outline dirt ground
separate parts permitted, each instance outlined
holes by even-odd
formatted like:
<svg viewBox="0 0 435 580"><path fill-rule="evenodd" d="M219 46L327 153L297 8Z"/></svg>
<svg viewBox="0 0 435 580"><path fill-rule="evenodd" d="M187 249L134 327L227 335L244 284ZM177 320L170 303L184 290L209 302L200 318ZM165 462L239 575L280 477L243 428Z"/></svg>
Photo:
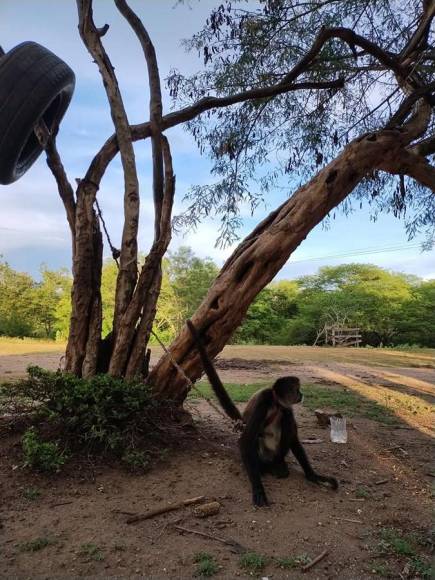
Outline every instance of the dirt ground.
<svg viewBox="0 0 435 580"><path fill-rule="evenodd" d="M318 472L335 475L341 484L337 493L306 482L294 458L288 457L291 473L289 479L264 478L271 506L259 509L252 507L248 484L238 458L237 437L231 425L202 400L192 400L189 404L196 426L180 434L179 444L147 473L139 475L89 462L67 466L63 473L50 477L34 474L21 466L19 435L4 437L0 444L0 577L121 576L144 576L148 578L192 578L197 572L197 553L209 553L219 566L216 578L249 577L278 578L361 579L378 577L423 578L430 558L431 486L433 479L433 428L428 413L420 410L434 403L435 369L432 355L401 356L389 355L367 365L365 352L350 359L339 353L280 352L279 348L236 347L227 350L218 366L224 382L239 383L267 382L282 374L298 374L303 382L336 389L337 384L385 405L397 415L398 423L389 426L360 416L350 419L347 445L331 444L328 430L318 426L313 412L301 404L296 410L301 439L318 441L304 446ZM221 503L219 514L198 520L190 506L134 524L127 524L128 516L198 496ZM60 353L0 356L0 379L21 375L29 362L56 369ZM258 563L258 570L242 568L236 548L217 539L237 542L248 551L266 557L263 569ZM304 574L300 563L308 562L327 550L326 557Z"/></svg>

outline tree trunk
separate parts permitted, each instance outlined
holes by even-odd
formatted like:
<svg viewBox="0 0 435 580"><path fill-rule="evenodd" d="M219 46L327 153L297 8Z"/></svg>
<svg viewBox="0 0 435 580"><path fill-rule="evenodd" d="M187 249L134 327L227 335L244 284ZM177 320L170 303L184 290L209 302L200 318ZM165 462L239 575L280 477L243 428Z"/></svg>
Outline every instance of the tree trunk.
<svg viewBox="0 0 435 580"><path fill-rule="evenodd" d="M403 144L397 131L383 131L367 135L350 143L339 156L322 170L309 182L297 190L292 197L260 223L239 246L225 264L218 277L191 320L201 334L210 356L214 357L221 351L241 322L254 298L273 278L312 229L325 218L329 212L347 197L368 173L377 167L379 160L383 161L395 155ZM151 372L148 379L158 397L173 399L182 403L187 393L188 387L185 380L175 368L169 355L164 355ZM186 324L170 348L170 354L193 382L202 374L202 365Z"/></svg>
<svg viewBox="0 0 435 580"><path fill-rule="evenodd" d="M96 192L95 186L83 180L79 185L77 192L77 202L75 214L73 264L72 309L68 341L66 351L66 365L65 370L79 376L83 375L83 364L90 347L89 339L91 334L101 322L101 304L98 308L100 291L102 252L102 242L98 220L93 209ZM92 364L88 358L87 364L88 370Z"/></svg>

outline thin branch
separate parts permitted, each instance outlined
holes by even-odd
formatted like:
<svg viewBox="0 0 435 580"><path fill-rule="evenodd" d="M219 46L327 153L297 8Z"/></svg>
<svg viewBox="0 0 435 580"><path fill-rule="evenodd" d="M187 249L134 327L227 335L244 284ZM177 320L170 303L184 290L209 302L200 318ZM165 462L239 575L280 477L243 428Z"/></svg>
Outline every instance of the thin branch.
<svg viewBox="0 0 435 580"><path fill-rule="evenodd" d="M76 204L73 189L68 179L61 159L56 146L56 140L55 136L51 135L49 130L42 118L34 128L35 134L40 144L46 152L47 164L53 175L57 184L59 194L62 200L66 213L68 223L72 234L74 248L75 226L75 218Z"/></svg>
<svg viewBox="0 0 435 580"><path fill-rule="evenodd" d="M163 116L161 126L163 131L188 121L209 110L217 108L221 108L249 100L261 99L275 96L293 91L310 89L319 90L344 88L344 80L340 78L335 80L320 82L309 81L284 85L280 83L272 86L249 90L225 97L204 97L192 105ZM100 182L108 165L118 152L118 146L115 135L112 135L104 144L93 160L86 174L85 179L96 184ZM152 129L149 121L141 124L131 125L131 133L133 141L146 139L152 136Z"/></svg>
<svg viewBox="0 0 435 580"><path fill-rule="evenodd" d="M420 47L425 48L432 21L435 15L435 0L428 0L427 2L423 2L424 9L424 13L421 18L419 25L405 47L401 50L399 57L402 62L404 60L413 53L412 52Z"/></svg>
<svg viewBox="0 0 435 580"><path fill-rule="evenodd" d="M118 276L115 303L114 327L116 330L117 322L127 307L135 287L137 276L137 238L139 219L139 186L130 127L115 73L113 67L101 41L101 30L97 29L93 21L92 0L77 0L79 19L79 32L86 47L99 67L110 106L111 114L115 128L117 144L120 150L124 176L124 221L120 260L120 272ZM100 181L84 178L98 185Z"/></svg>
<svg viewBox="0 0 435 580"><path fill-rule="evenodd" d="M159 228L162 204L163 200L163 165L161 135L162 105L161 85L159 72L155 49L150 37L141 20L129 6L125 0L115 0L115 4L120 12L128 22L135 33L141 45L147 65L150 91L150 121L152 134L151 138L152 144L153 174L153 190L155 213L155 236L159 236Z"/></svg>

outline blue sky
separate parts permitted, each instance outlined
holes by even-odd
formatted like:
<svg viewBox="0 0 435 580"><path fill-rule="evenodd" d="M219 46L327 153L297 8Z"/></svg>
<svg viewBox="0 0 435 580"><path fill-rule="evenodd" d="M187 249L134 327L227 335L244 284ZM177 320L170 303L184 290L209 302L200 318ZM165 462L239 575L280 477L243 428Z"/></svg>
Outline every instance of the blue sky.
<svg viewBox="0 0 435 580"><path fill-rule="evenodd" d="M58 146L71 181L83 175L94 154L113 130L104 92L97 69L81 42L77 29L76 0L0 0L0 43L6 51L24 40L34 40L44 45L66 61L76 73L76 91L59 133ZM277 278L291 278L314 272L322 265L355 261L374 263L386 268L415 274L428 278L435 278L435 253L421 253L419 247L420 237L408 242L402 223L391 216L383 216L375 223L370 221L366 207L347 218L339 213L328 229L320 225L312 231L281 271ZM0 253L13 267L36 274L41 263L46 263L51 269L71 265L70 240L62 205L58 197L54 181L42 156L24 177L14 184L0 187ZM203 62L194 54L186 54L180 44L181 39L188 37L200 28L214 2L207 0L176 5L174 0L132 0L131 5L142 17L155 44L162 80L173 67L190 74L201 68ZM103 39L117 73L130 121L136 123L148 119L148 94L143 56L134 36L110 0L96 0L94 12L97 25L110 24L110 30ZM190 135L178 127L168 132L172 148L177 184L175 214L182 209L182 198L192 184L211 182L209 161L200 155ZM119 246L122 223L122 176L118 157L110 167L102 183L99 200L114 243ZM214 248L220 223L209 219L195 231L175 236L170 246L173 251L181 245L190 245L199 257L211 256L219 265L233 250ZM141 206L140 243L141 251L146 252L151 238L152 217L149 143L143 143L135 146L141 185ZM281 191L267 201L269 205L260 207L253 218L246 212L241 236L247 234L264 216L284 199L285 194ZM165 93L165 112L171 108L169 96ZM338 255L356 252L360 255L333 258Z"/></svg>

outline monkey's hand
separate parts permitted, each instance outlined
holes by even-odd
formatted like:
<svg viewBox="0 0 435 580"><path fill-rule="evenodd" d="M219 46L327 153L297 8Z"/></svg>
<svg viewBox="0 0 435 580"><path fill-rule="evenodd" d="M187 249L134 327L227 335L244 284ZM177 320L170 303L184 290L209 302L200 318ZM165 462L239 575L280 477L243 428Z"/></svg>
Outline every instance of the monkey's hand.
<svg viewBox="0 0 435 580"><path fill-rule="evenodd" d="M253 489L253 497L252 495L253 504L258 507L262 507L267 506L269 505L266 494L264 488L260 487L262 488L259 488Z"/></svg>
<svg viewBox="0 0 435 580"><path fill-rule="evenodd" d="M316 473L312 473L312 474L305 476L308 480L318 484L322 484L323 483L328 484L331 488L335 490L338 489L338 484L337 479L331 476L324 476Z"/></svg>

